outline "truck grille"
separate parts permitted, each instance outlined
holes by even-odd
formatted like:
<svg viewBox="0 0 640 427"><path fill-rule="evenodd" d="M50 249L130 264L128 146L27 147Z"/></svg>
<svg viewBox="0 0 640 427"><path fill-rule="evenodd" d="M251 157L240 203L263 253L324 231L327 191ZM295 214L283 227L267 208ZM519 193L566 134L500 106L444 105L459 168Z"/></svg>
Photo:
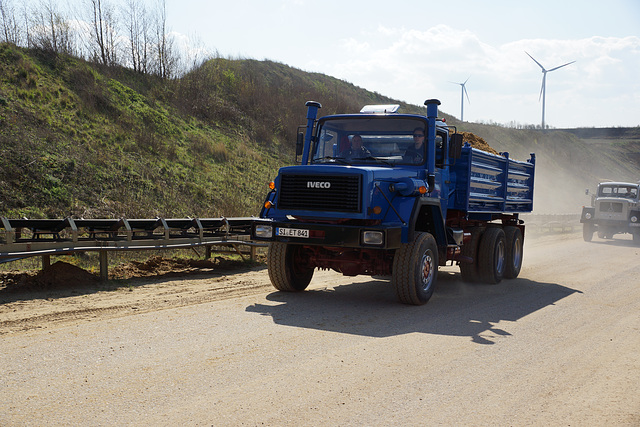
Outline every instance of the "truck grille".
<svg viewBox="0 0 640 427"><path fill-rule="evenodd" d="M616 213L622 212L623 208L623 207L622 203L614 202L602 202L601 201L599 210L602 212L618 212Z"/></svg>
<svg viewBox="0 0 640 427"><path fill-rule="evenodd" d="M361 212L361 175L315 175L281 174L278 208L282 209L320 211L330 211L356 213Z"/></svg>
<svg viewBox="0 0 640 427"><path fill-rule="evenodd" d="M626 221L628 219L629 211L628 203L623 202L609 201L601 200L603 201L596 201L596 218L600 220L622 221Z"/></svg>

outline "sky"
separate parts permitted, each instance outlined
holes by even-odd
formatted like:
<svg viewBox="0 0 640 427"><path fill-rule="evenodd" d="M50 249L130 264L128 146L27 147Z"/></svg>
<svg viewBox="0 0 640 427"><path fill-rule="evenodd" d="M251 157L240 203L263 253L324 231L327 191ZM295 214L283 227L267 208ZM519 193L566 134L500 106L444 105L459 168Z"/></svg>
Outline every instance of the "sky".
<svg viewBox="0 0 640 427"><path fill-rule="evenodd" d="M168 28L181 44L225 57L276 61L306 71L327 74L371 91L412 104L422 105L426 99L437 98L442 102L441 110L458 118L461 114L462 82L467 81L464 102L464 121L503 124L540 125L542 118L541 88L543 73L526 51L548 70L572 61L576 62L547 74L545 124L555 128L640 126L640 0L610 0L605 2L590 0L449 0L343 1L277 0L261 1L239 0L166 0Z"/></svg>

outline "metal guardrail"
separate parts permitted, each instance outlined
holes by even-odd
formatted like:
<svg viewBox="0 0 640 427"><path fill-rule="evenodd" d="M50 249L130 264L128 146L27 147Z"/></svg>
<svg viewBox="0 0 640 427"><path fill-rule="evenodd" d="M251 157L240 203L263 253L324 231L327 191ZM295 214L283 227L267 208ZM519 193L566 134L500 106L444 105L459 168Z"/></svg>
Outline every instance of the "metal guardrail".
<svg viewBox="0 0 640 427"><path fill-rule="evenodd" d="M265 247L266 243L250 241L252 217L219 218L131 219L75 219L71 218L59 219L9 219L2 217L0 221L0 262L9 262L33 256L42 256L43 267L50 265L50 255L62 255L77 252L94 251L99 253L100 277L103 281L108 279L108 251L174 249L202 246L206 248L206 257L210 257L212 247L225 247L242 256L247 253L241 247L248 247L251 259L255 259L255 250L259 247ZM528 232L537 233L571 232L580 227L580 214L521 214L521 218L525 220Z"/></svg>
<svg viewBox="0 0 640 427"><path fill-rule="evenodd" d="M580 214L521 214L520 218L524 220L527 232L544 234L545 233L563 233L572 232L580 229Z"/></svg>
<svg viewBox="0 0 640 427"><path fill-rule="evenodd" d="M249 247L251 259L255 258L255 249L267 245L249 240L253 218L249 217L222 218L128 219L14 219L0 218L0 263L35 256L43 256L43 267L49 264L51 255L61 255L75 252L94 251L99 252L100 278L105 281L108 277L108 252L112 251L186 248L200 246L205 246L209 257L212 246L232 248L242 256L244 252L240 248L244 246Z"/></svg>

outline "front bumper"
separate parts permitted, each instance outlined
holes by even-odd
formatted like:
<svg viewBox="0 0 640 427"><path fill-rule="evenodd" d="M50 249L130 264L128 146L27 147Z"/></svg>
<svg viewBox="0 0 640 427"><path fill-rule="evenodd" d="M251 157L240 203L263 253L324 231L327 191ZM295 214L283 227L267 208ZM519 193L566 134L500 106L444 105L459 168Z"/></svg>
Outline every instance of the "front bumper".
<svg viewBox="0 0 640 427"><path fill-rule="evenodd" d="M336 224L311 223L303 222L275 221L266 219L255 219L252 227L251 240L262 241L281 242L293 244L340 247L378 249L396 249L400 247L402 230L400 226L396 227L382 226L356 226Z"/></svg>

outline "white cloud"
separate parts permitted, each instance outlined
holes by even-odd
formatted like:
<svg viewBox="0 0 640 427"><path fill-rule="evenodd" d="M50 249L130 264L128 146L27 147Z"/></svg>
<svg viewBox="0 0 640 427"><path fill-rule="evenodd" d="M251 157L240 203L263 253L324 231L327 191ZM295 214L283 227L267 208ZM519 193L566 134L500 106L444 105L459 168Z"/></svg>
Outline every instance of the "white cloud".
<svg viewBox="0 0 640 427"><path fill-rule="evenodd" d="M365 88L412 103L421 104L425 98L440 97L446 112L459 116L460 86L449 83L463 81L470 77L467 87L472 102L465 110L465 119L501 122L540 123L541 107L539 98L542 75L539 66L526 55L526 50L548 70L571 61L575 63L549 73L547 77L547 124L558 127L625 125L634 126L640 124L638 97L629 97L628 93L640 93L640 85L635 76L640 68L640 37L596 37L564 40L542 39L525 39L494 46L485 43L473 32L466 30L460 31L446 25L438 25L422 31L399 27L379 26L373 31L354 34L341 45L333 55L334 60L326 64L320 71L346 80ZM612 112L616 110L615 118L619 122L606 122L603 116L595 115L591 104Z"/></svg>

